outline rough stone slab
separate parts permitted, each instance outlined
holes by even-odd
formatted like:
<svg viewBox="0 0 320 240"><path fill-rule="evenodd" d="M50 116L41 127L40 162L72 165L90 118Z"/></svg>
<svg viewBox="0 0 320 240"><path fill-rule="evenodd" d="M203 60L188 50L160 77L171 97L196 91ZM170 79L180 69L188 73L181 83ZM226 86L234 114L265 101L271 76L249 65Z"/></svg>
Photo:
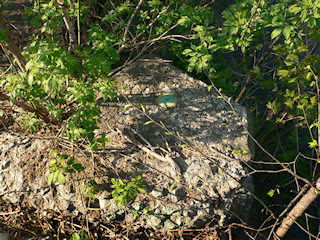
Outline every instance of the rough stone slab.
<svg viewBox="0 0 320 240"><path fill-rule="evenodd" d="M8 202L26 205L36 208L43 214L49 214L51 210L73 215L86 214L91 222L97 217L106 221L125 220L129 223L160 229L202 227L213 219L216 224L222 225L233 219L232 212L243 218L248 217L252 201L249 191L253 191L253 185L245 165L253 156L253 150L250 146L245 129L250 127L246 109L238 104L232 104L238 115L238 118L232 113L229 105L212 92L209 92L205 84L187 75L162 59L150 58L141 60L123 70L115 78L122 93L117 100L109 102L100 101L101 111L101 128L96 134L105 132L111 140L105 151L95 154L93 159L84 151L76 151L76 160L87 168L84 173L74 176L67 176L67 184L63 186L56 183L49 187L46 180L49 173L50 152L54 149L58 149L60 153L73 154L60 143L61 139L18 135L3 132L0 136L0 194L2 199ZM121 177L126 181L141 174L143 181L146 185L147 195L140 194L126 208L117 206L111 195L111 178ZM162 161L143 151L132 142L132 129L139 144L164 157L169 157L181 168L181 175L177 178L175 170L169 162ZM97 182L100 191L96 198L89 204L88 197L82 191L85 179L89 180L93 179ZM165 92L169 92L175 95L178 101L175 107L165 109L158 104L158 97ZM162 122L166 129L153 123L145 125L145 122L150 120L148 116L158 123ZM248 150L247 154L235 155L234 151L242 148ZM164 132L180 133L180 139ZM224 158L216 156L216 150L228 158ZM123 110L128 103L137 106ZM145 113L141 110L140 103L144 105ZM189 146L181 148L185 141Z"/></svg>
<svg viewBox="0 0 320 240"><path fill-rule="evenodd" d="M114 78L118 83L118 88L121 94L116 102L101 102L102 116L101 131L109 131L111 126L115 129L132 129L141 136L140 142L153 147L161 154L170 156L179 166L182 172L181 180L184 185L170 191L170 184L164 176L177 177L172 166L167 162L163 162L151 157L142 161L163 174L150 173L150 177L156 186L153 190L153 197L164 200L150 207L157 213L158 219L151 218L147 221L153 228L158 228L172 225L173 220L167 222L166 216L174 214L163 206L168 206L168 201L179 204L184 206L176 207L175 213L181 217L174 227L199 227L215 216L220 225L231 216L229 209L245 219L248 215L252 200L248 190L253 191L252 179L247 174L247 170L244 164L253 158L254 152L245 129L250 129L249 117L246 109L238 104L233 103L233 108L236 112L237 116L231 111L231 107L223 99L218 97L213 91L209 92L206 84L189 76L163 59L151 57L140 60L124 69ZM176 106L165 108L159 105L158 98L165 93L173 94L178 100ZM237 160L233 161L216 156L216 150L224 155ZM248 150L248 153L239 155L233 153L238 150ZM171 132L181 136L180 139L166 133ZM185 142L193 147L180 148ZM151 119L158 123L144 124ZM223 205L218 206L213 199L218 201ZM165 193L160 197L160 192ZM165 149L167 152L159 149Z"/></svg>

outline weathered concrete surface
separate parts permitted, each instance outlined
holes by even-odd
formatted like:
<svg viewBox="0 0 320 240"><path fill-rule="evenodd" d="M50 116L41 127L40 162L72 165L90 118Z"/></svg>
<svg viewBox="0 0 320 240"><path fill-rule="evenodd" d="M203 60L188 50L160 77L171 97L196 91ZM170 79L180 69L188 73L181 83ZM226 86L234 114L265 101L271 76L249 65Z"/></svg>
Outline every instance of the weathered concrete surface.
<svg viewBox="0 0 320 240"><path fill-rule="evenodd" d="M110 127L120 129L124 132L129 129L128 137L132 136L132 129L140 143L156 151L161 154L169 156L178 164L181 175L171 164L152 157L142 158L142 165L147 165L163 173L150 172L148 176L153 185L151 194L155 199L138 204L138 209L148 206L154 213L153 217L143 216L149 224L155 228L198 227L215 217L220 225L232 216L230 209L239 216L244 218L248 216L252 200L248 190L253 191L252 179L247 175L247 170L243 163L253 158L253 150L245 129L250 128L247 110L238 104L233 104L237 117L228 104L207 88L206 84L192 78L162 59L156 58L147 58L140 60L125 69L115 77L121 93L117 102L101 102L102 110L102 116L101 131L110 131ZM177 99L176 106L165 109L159 105L158 100L163 93L172 93ZM165 176L178 177L180 185L169 180ZM248 153L239 155L233 153L239 151L248 150ZM155 123L144 124L152 119ZM145 114L140 104L144 104ZM168 132L172 133L177 136L168 135ZM180 148L186 143L188 147ZM217 151L223 154L217 155ZM174 185L174 189L169 188Z"/></svg>
<svg viewBox="0 0 320 240"><path fill-rule="evenodd" d="M87 214L92 222L96 217L109 221L126 219L127 223L134 223L158 229L201 227L212 220L217 224L222 225L233 218L233 213L243 218L248 217L252 199L249 192L253 190L252 180L247 174L246 163L254 156L245 129L249 127L248 117L246 109L237 104L233 104L237 117L231 110L230 106L222 99L217 97L213 92L209 92L205 84L192 78L161 59L143 59L125 69L115 77L121 91L119 99L111 102L100 101L101 111L101 128L97 133L105 132L111 140L105 151L95 154L93 159L84 151L75 151L77 161L82 163L86 168L84 172L75 176L67 176L67 184L63 186L58 184L48 187L46 180L49 173L50 152L54 149L60 149L61 153L70 153L61 139L32 136L22 136L6 133L0 134L0 195L4 201L28 205L40 209L43 214L49 214L51 209L66 214ZM111 178L119 177L128 180L141 174L149 194L139 196L127 206L127 210L117 207L112 198ZM88 198L81 192L85 179L94 179L98 184L100 191L97 198L89 203ZM175 107L165 109L158 104L158 98L164 91L175 95L178 101ZM246 154L236 155L235 150L249 150ZM152 118L155 123L144 124ZM143 113L140 103L145 107ZM124 109L129 103L131 107ZM133 217L136 212L139 216Z"/></svg>

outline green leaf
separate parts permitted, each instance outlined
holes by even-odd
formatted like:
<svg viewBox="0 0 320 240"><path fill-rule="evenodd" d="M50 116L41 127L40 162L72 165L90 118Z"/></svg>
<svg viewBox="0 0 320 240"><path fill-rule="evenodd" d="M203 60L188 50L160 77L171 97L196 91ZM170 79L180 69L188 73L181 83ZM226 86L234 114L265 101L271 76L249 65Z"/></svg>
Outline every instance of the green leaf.
<svg viewBox="0 0 320 240"><path fill-rule="evenodd" d="M83 168L82 164L76 163L71 166L78 171L79 172L85 171L84 170L84 166Z"/></svg>
<svg viewBox="0 0 320 240"><path fill-rule="evenodd" d="M289 70L285 69L279 69L277 72L277 73L281 78L285 78L289 76L290 72Z"/></svg>
<svg viewBox="0 0 320 240"><path fill-rule="evenodd" d="M56 150L53 150L50 154L51 156L55 158L56 156L57 158L57 154L58 150L54 149Z"/></svg>
<svg viewBox="0 0 320 240"><path fill-rule="evenodd" d="M140 104L141 108L144 113L146 112L146 110L143 104Z"/></svg>
<svg viewBox="0 0 320 240"><path fill-rule="evenodd" d="M67 162L68 165L72 165L75 161L75 159L74 158L70 158Z"/></svg>
<svg viewBox="0 0 320 240"><path fill-rule="evenodd" d="M232 151L235 152L233 153L237 155L241 154L241 151L237 149L236 149Z"/></svg>
<svg viewBox="0 0 320 240"><path fill-rule="evenodd" d="M60 184L64 185L66 183L66 179L64 175L63 176L62 172L58 171L57 180Z"/></svg>
<svg viewBox="0 0 320 240"><path fill-rule="evenodd" d="M177 21L177 25L186 26L191 22L192 22L190 18L187 16L183 16Z"/></svg>
<svg viewBox="0 0 320 240"><path fill-rule="evenodd" d="M271 197L273 197L275 192L275 190L270 190L267 194Z"/></svg>
<svg viewBox="0 0 320 240"><path fill-rule="evenodd" d="M70 239L71 240L81 240L80 235L77 233L73 233Z"/></svg>
<svg viewBox="0 0 320 240"><path fill-rule="evenodd" d="M54 174L56 173L53 172L49 174L47 180L48 185L50 186L52 183L54 179Z"/></svg>
<svg viewBox="0 0 320 240"><path fill-rule="evenodd" d="M148 192L146 190L142 188L138 188L138 189L140 192L141 193L146 194Z"/></svg>
<svg viewBox="0 0 320 240"><path fill-rule="evenodd" d="M148 125L154 121L148 121L144 123L144 125Z"/></svg>
<svg viewBox="0 0 320 240"><path fill-rule="evenodd" d="M56 170L54 173L53 181L57 180L57 178L60 172L59 170Z"/></svg>
<svg viewBox="0 0 320 240"><path fill-rule="evenodd" d="M278 28L276 29L274 29L271 34L271 39L273 39L280 35L282 31L282 29Z"/></svg>
<svg viewBox="0 0 320 240"><path fill-rule="evenodd" d="M308 17L308 13L307 9L303 9L300 16L302 22L307 22L308 20L307 15Z"/></svg>
<svg viewBox="0 0 320 240"><path fill-rule="evenodd" d="M312 142L308 142L310 148L312 148L316 147L318 143L317 144L317 140L314 139Z"/></svg>
<svg viewBox="0 0 320 240"><path fill-rule="evenodd" d="M242 147L241 148L243 154L247 154L249 151L249 150Z"/></svg>
<svg viewBox="0 0 320 240"><path fill-rule="evenodd" d="M69 167L65 167L61 168L61 171L67 173L75 173L74 169L73 169Z"/></svg>
<svg viewBox="0 0 320 240"><path fill-rule="evenodd" d="M320 127L320 123L318 122L314 123L313 122L310 126L310 130L311 129L316 126L316 127Z"/></svg>
<svg viewBox="0 0 320 240"><path fill-rule="evenodd" d="M310 81L312 77L312 73L310 72L308 72L306 78L306 79ZM313 82L309 85L312 86L316 83L314 82Z"/></svg>
<svg viewBox="0 0 320 240"><path fill-rule="evenodd" d="M238 33L239 29L239 27L232 27L230 30L230 34L232 35L236 35Z"/></svg>
<svg viewBox="0 0 320 240"><path fill-rule="evenodd" d="M297 4L295 4L289 7L289 11L294 14L300 13L299 12L303 9L301 7L297 6Z"/></svg>
<svg viewBox="0 0 320 240"><path fill-rule="evenodd" d="M285 39L289 39L290 38L291 28L290 26L286 26L283 30L283 34L285 38Z"/></svg>
<svg viewBox="0 0 320 240"><path fill-rule="evenodd" d="M131 107L132 107L132 104L126 104L124 107L124 111L125 111Z"/></svg>
<svg viewBox="0 0 320 240"><path fill-rule="evenodd" d="M49 162L49 166L51 166L55 165L57 161L55 160L57 159L51 159Z"/></svg>

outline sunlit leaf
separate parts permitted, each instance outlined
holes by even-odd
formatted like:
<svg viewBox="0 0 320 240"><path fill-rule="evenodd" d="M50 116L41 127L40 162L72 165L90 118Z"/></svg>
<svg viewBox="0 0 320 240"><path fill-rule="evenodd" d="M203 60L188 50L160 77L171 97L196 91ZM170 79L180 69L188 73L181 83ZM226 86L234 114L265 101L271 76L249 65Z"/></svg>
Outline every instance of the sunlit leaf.
<svg viewBox="0 0 320 240"><path fill-rule="evenodd" d="M271 39L273 39L280 35L282 31L282 29L278 28L277 28L273 30L271 34Z"/></svg>

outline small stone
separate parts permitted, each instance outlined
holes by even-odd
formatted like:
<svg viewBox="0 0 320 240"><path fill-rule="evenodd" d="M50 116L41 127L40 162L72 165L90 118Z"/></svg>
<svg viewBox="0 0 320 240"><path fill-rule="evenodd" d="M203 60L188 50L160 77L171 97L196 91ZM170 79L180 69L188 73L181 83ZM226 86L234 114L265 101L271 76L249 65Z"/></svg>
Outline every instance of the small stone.
<svg viewBox="0 0 320 240"><path fill-rule="evenodd" d="M147 219L147 223L153 227L153 228L157 229L161 227L162 220L159 218L155 216L151 216L149 217L151 218Z"/></svg>
<svg viewBox="0 0 320 240"><path fill-rule="evenodd" d="M176 224L175 224L170 220L166 220L164 223L164 228L165 230L169 230L173 229L177 227Z"/></svg>
<svg viewBox="0 0 320 240"><path fill-rule="evenodd" d="M109 221L112 221L116 219L116 214L114 214L116 213L112 214L106 217Z"/></svg>
<svg viewBox="0 0 320 240"><path fill-rule="evenodd" d="M192 218L193 217L197 216L197 210L195 209L189 209L188 214L188 216Z"/></svg>
<svg viewBox="0 0 320 240"><path fill-rule="evenodd" d="M99 199L99 203L100 209L105 209L108 204L109 201L106 199Z"/></svg>
<svg viewBox="0 0 320 240"><path fill-rule="evenodd" d="M181 212L177 213L174 213L170 218L171 221L179 226L182 224L182 219Z"/></svg>
<svg viewBox="0 0 320 240"><path fill-rule="evenodd" d="M230 179L228 182L230 187L233 189L239 188L241 185L239 182L233 179Z"/></svg>
<svg viewBox="0 0 320 240"><path fill-rule="evenodd" d="M141 207L141 203L137 202L135 202L130 206L137 211L141 210L142 206Z"/></svg>
<svg viewBox="0 0 320 240"><path fill-rule="evenodd" d="M117 205L114 201L111 201L111 202L105 210L107 213L112 214L117 213L119 210L120 212L120 210Z"/></svg>
<svg viewBox="0 0 320 240"><path fill-rule="evenodd" d="M154 197L157 198L163 196L163 194L161 190L152 190L150 194Z"/></svg>
<svg viewBox="0 0 320 240"><path fill-rule="evenodd" d="M173 206L167 205L169 206L164 206L162 210L162 213L165 215L171 215L178 210L176 209L178 208L171 207Z"/></svg>
<svg viewBox="0 0 320 240"><path fill-rule="evenodd" d="M177 198L178 201L185 199L186 195L186 190L184 188L180 188L175 190L174 189L173 193Z"/></svg>

